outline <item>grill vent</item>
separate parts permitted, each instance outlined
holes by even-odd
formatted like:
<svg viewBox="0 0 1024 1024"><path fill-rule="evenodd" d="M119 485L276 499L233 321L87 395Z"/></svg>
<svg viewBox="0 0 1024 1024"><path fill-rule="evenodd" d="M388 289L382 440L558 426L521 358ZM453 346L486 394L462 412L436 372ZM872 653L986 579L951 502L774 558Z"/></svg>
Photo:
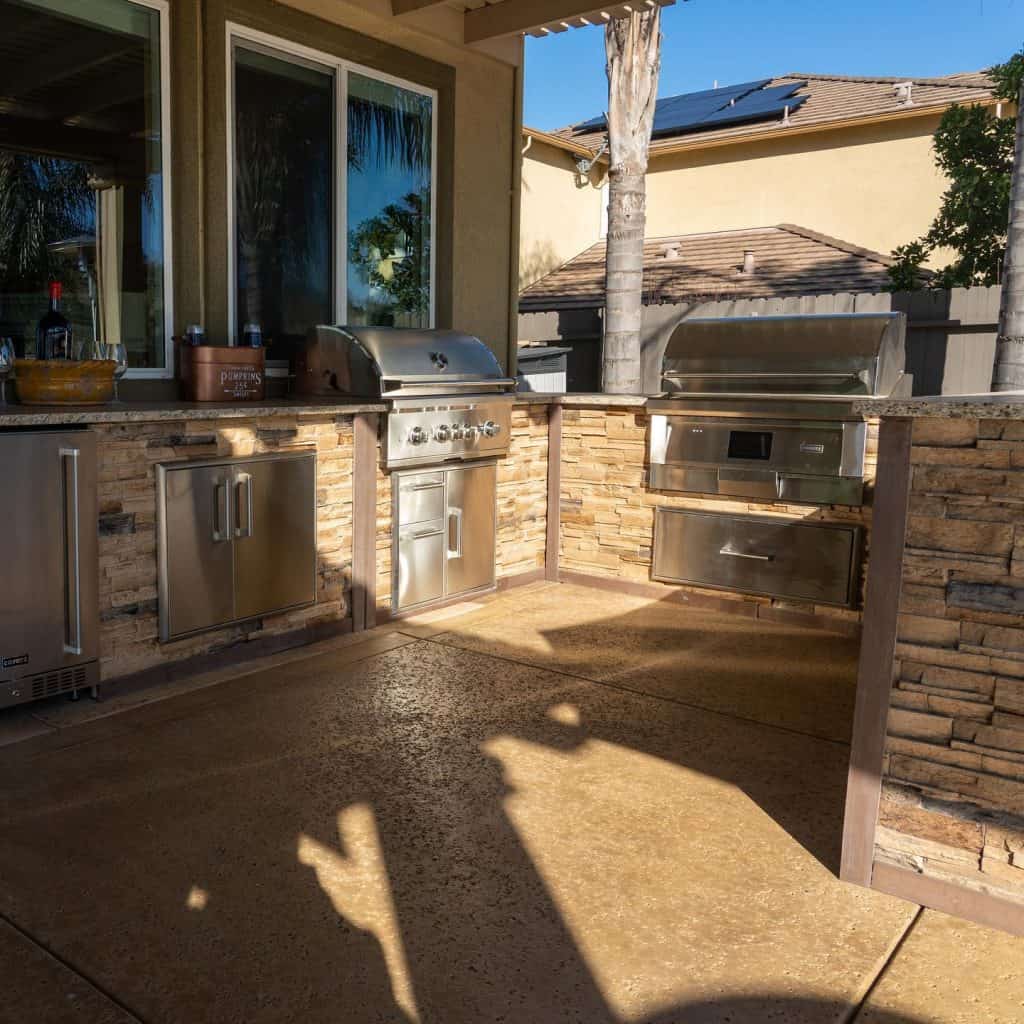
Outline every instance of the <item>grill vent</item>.
<svg viewBox="0 0 1024 1024"><path fill-rule="evenodd" d="M31 687L32 699L38 699L68 692L72 690L86 687L87 667L83 665L58 671L44 673L31 677L28 681Z"/></svg>

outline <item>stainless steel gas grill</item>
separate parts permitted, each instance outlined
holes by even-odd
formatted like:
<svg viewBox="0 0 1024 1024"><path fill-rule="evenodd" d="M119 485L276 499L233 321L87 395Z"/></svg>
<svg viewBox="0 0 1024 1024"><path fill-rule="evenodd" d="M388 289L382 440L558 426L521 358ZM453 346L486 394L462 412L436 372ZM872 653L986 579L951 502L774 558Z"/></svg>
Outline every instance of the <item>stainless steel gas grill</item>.
<svg viewBox="0 0 1024 1024"><path fill-rule="evenodd" d="M905 317L897 312L682 320L671 336L665 351L662 370L664 395L650 401L650 486L654 490L799 505L862 505L867 424L851 411L854 399L909 394L911 379L904 373ZM855 602L860 543L859 526L798 519L659 508L656 513L653 578L826 604L849 605Z"/></svg>
<svg viewBox="0 0 1024 1024"><path fill-rule="evenodd" d="M297 367L297 391L320 396L369 397L385 401L390 408L381 433L385 467L392 472L393 513L392 610L401 611L495 586L496 480L495 460L508 452L515 381L505 376L492 352L479 339L456 331L321 325L311 330Z"/></svg>

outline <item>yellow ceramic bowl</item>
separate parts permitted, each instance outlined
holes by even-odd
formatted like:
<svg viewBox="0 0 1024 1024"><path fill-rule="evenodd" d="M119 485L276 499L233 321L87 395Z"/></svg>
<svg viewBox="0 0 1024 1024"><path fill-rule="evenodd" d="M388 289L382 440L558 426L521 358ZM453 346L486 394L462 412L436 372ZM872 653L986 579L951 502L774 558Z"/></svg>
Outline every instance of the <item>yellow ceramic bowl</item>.
<svg viewBox="0 0 1024 1024"><path fill-rule="evenodd" d="M17 359L15 363L13 380L16 386L19 402L28 405L98 405L112 400L116 362L111 360L90 360L86 361Z"/></svg>

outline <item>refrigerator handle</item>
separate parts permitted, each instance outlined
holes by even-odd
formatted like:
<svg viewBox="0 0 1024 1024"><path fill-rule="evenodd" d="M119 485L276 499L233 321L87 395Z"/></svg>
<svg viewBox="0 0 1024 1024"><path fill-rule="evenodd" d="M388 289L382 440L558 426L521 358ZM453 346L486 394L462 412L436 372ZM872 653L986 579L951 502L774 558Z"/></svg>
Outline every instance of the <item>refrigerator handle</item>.
<svg viewBox="0 0 1024 1024"><path fill-rule="evenodd" d="M447 511L448 519L448 526L446 539L447 553L447 558L461 558L463 553L463 510L459 508L449 507ZM454 548L451 539L451 525L454 520L456 527L456 538Z"/></svg>
<svg viewBox="0 0 1024 1024"><path fill-rule="evenodd" d="M253 477L250 473L239 472L235 478L235 522L234 537L242 539L252 537L254 529L253 492Z"/></svg>
<svg viewBox="0 0 1024 1024"><path fill-rule="evenodd" d="M212 540L216 542L229 541L232 535L231 526L231 493L228 479L220 479L215 482L214 495L214 515L212 535Z"/></svg>
<svg viewBox="0 0 1024 1024"><path fill-rule="evenodd" d="M64 504L65 553L65 641L63 647L65 654L82 655L81 613L80 540L79 489L79 461L80 450L76 448L59 448L59 455L61 463Z"/></svg>

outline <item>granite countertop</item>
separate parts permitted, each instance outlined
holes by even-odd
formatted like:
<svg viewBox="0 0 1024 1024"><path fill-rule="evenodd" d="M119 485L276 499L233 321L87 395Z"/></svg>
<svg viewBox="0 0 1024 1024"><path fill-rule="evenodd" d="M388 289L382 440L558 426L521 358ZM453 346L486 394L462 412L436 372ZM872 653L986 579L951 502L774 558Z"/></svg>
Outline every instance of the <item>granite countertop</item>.
<svg viewBox="0 0 1024 1024"><path fill-rule="evenodd" d="M146 402L128 401L100 406L32 406L13 404L0 407L0 429L13 427L194 420L210 420L232 418L261 418L279 416L303 416L350 415L366 412L386 412L387 406L381 402L302 398L298 399L269 399L258 402L240 403L200 403L180 401Z"/></svg>
<svg viewBox="0 0 1024 1024"><path fill-rule="evenodd" d="M1024 419L1024 391L936 396L913 398L864 399L853 403L853 410L866 416L902 417L911 418L924 417L982 419Z"/></svg>
<svg viewBox="0 0 1024 1024"><path fill-rule="evenodd" d="M543 393L523 392L516 395L516 404L542 404L570 406L640 407L645 406L650 396L642 395L626 395L593 393L549 394Z"/></svg>

